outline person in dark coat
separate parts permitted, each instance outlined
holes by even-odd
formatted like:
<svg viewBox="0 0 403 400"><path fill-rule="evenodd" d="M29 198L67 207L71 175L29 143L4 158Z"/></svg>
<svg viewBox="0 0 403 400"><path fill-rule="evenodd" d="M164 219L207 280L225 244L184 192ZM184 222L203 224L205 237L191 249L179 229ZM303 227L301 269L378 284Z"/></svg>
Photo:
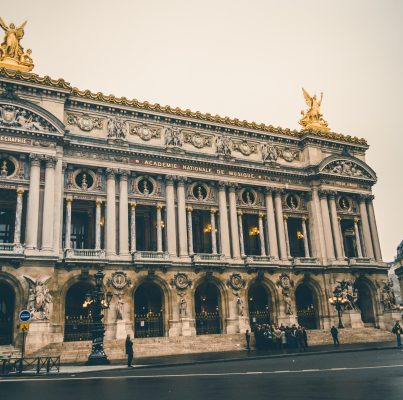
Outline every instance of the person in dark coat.
<svg viewBox="0 0 403 400"><path fill-rule="evenodd" d="M246 330L245 334L246 344L246 348L249 352L250 350L250 334L249 330Z"/></svg>
<svg viewBox="0 0 403 400"><path fill-rule="evenodd" d="M296 331L296 333L297 345L300 350L306 351L305 342L303 332L301 328L302 327L298 327Z"/></svg>
<svg viewBox="0 0 403 400"><path fill-rule="evenodd" d="M399 322L400 321L396 321L396 322L392 329L392 334L393 332L396 336L397 344L398 347L401 347L402 346L401 341L401 335L403 332L402 328Z"/></svg>
<svg viewBox="0 0 403 400"><path fill-rule="evenodd" d="M304 343L306 348L308 347L308 337L305 327L301 327L301 331L302 329Z"/></svg>
<svg viewBox="0 0 403 400"><path fill-rule="evenodd" d="M127 355L128 363L128 367L130 367L132 366L133 354L134 354L133 347L133 342L130 338L130 336L128 333L125 343L125 352Z"/></svg>
<svg viewBox="0 0 403 400"><path fill-rule="evenodd" d="M338 335L338 331L336 327L334 326L333 325L330 331L333 339L334 345L334 346L338 346L340 344L339 342Z"/></svg>

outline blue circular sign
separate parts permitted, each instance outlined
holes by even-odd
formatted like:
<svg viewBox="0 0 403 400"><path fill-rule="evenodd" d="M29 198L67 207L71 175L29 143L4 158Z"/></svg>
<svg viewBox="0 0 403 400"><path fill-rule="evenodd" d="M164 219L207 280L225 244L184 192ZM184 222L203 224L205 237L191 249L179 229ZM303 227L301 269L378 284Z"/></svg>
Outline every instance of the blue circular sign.
<svg viewBox="0 0 403 400"><path fill-rule="evenodd" d="M31 313L27 310L22 310L19 314L19 320L22 322L28 322L31 318Z"/></svg>

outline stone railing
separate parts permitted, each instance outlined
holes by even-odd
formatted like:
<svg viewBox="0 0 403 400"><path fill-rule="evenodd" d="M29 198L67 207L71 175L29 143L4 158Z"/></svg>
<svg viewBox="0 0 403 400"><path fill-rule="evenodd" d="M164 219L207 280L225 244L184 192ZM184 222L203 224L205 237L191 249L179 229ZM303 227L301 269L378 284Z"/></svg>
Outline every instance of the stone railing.
<svg viewBox="0 0 403 400"><path fill-rule="evenodd" d="M133 253L133 256L135 260L144 259L168 259L169 257L168 253L166 252L146 251L135 251L137 252Z"/></svg>
<svg viewBox="0 0 403 400"><path fill-rule="evenodd" d="M246 264L261 263L272 263L274 259L274 257L270 256L254 255L250 255L252 256L246 256L245 258L245 262Z"/></svg>
<svg viewBox="0 0 403 400"><path fill-rule="evenodd" d="M93 259L95 258L100 259L98 258L104 259L105 257L105 250L101 249L66 249L65 252L65 257L68 258L74 258Z"/></svg>
<svg viewBox="0 0 403 400"><path fill-rule="evenodd" d="M5 253L9 254L20 255L24 254L24 252L25 248L23 244L5 243L0 243L0 254Z"/></svg>
<svg viewBox="0 0 403 400"><path fill-rule="evenodd" d="M318 258L310 257L294 257L292 263L293 261L293 265L315 265L319 264L319 260Z"/></svg>
<svg viewBox="0 0 403 400"><path fill-rule="evenodd" d="M370 258L362 257L354 257L356 258L351 258L349 259L349 263L350 265L363 264L370 264L372 260Z"/></svg>
<svg viewBox="0 0 403 400"><path fill-rule="evenodd" d="M201 253L197 253L192 256L193 261L221 261L225 260L225 258L223 254L215 254Z"/></svg>

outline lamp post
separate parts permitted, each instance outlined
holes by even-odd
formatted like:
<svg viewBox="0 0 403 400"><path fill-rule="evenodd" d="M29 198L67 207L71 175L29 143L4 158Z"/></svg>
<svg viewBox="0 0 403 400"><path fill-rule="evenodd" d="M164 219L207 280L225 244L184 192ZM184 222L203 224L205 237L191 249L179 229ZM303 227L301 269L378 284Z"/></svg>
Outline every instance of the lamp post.
<svg viewBox="0 0 403 400"><path fill-rule="evenodd" d="M88 307L92 317L93 322L91 330L92 338L92 346L91 353L88 358L87 365L105 365L110 363L104 351L104 335L105 331L103 321L104 316L102 311L109 308L113 294L110 291L105 294L102 290L103 279L105 274L99 270L94 276L96 285L94 290L90 293L86 294L83 307Z"/></svg>
<svg viewBox="0 0 403 400"><path fill-rule="evenodd" d="M345 305L347 302L340 291L335 290L333 294L334 295L329 298L329 303L333 305L336 309L338 313L338 320L339 318L338 327L339 329L344 328L344 327L341 316Z"/></svg>

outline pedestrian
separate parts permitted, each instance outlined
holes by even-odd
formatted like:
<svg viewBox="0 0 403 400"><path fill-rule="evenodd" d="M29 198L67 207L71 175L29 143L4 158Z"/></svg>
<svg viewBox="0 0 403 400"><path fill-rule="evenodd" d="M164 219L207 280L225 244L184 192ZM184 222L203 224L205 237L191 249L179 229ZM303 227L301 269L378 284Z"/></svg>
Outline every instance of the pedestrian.
<svg viewBox="0 0 403 400"><path fill-rule="evenodd" d="M130 338L130 336L128 333L125 343L125 351L127 355L128 368L132 366L133 354L134 354L133 349L133 342Z"/></svg>
<svg viewBox="0 0 403 400"><path fill-rule="evenodd" d="M308 346L308 337L305 327L302 326L301 328L303 333L303 338L306 349Z"/></svg>
<svg viewBox="0 0 403 400"><path fill-rule="evenodd" d="M245 335L246 343L246 347L247 351L250 351L250 334L249 330L246 330Z"/></svg>
<svg viewBox="0 0 403 400"><path fill-rule="evenodd" d="M340 344L339 341L338 336L338 332L337 328L333 325L330 331L333 339L334 345L334 346L338 346Z"/></svg>
<svg viewBox="0 0 403 400"><path fill-rule="evenodd" d="M397 344L398 347L401 347L402 346L401 341L401 334L403 333L402 328L400 324L400 321L396 321L396 322L392 329L392 334L393 332L396 336Z"/></svg>
<svg viewBox="0 0 403 400"><path fill-rule="evenodd" d="M281 330L281 348L284 350L287 346L287 339L285 330Z"/></svg>
<svg viewBox="0 0 403 400"><path fill-rule="evenodd" d="M298 327L296 331L296 333L297 345L300 350L306 351L305 342L303 332L301 328L302 327Z"/></svg>

